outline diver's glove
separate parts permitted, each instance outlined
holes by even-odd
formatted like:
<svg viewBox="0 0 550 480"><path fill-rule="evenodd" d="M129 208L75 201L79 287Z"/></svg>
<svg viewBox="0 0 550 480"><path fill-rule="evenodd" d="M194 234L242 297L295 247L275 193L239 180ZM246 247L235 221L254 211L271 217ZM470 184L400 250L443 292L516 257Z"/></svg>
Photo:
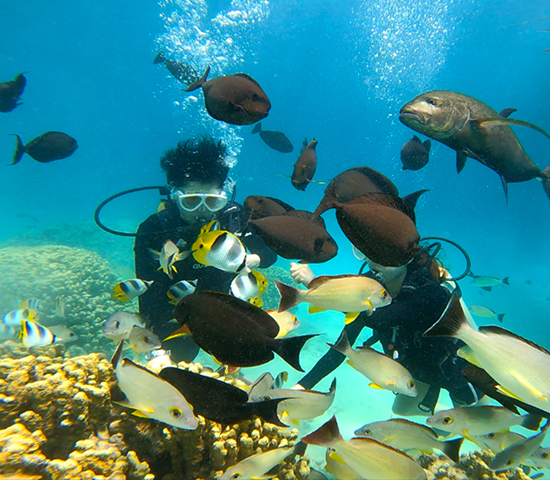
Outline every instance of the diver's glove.
<svg viewBox="0 0 550 480"><path fill-rule="evenodd" d="M315 276L308 264L299 264L291 261L290 266L290 274L294 282L303 285L307 288L309 284Z"/></svg>

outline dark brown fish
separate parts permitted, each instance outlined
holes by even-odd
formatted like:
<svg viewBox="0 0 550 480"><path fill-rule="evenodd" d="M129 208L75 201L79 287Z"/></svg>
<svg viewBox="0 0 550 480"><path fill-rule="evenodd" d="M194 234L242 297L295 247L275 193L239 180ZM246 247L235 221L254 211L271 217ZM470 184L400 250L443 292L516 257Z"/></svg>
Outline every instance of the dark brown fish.
<svg viewBox="0 0 550 480"><path fill-rule="evenodd" d="M550 180L547 173L534 164L524 150L510 125L518 125L533 128L549 137L548 133L536 126L527 122L503 117L486 104L472 97L452 91L437 90L421 94L406 104L401 108L399 117L400 121L410 128L440 142L457 152L457 172L461 172L465 165L468 157L472 158L494 170L500 177L507 199L507 184L511 182L521 182L536 178L542 179L546 191L548 191ZM503 115L510 114L505 110Z"/></svg>
<svg viewBox="0 0 550 480"><path fill-rule="evenodd" d="M12 164L11 165L17 164L21 159L24 153L28 154L37 161L42 163L46 163L65 158L73 154L78 147L77 140L64 133L52 131L43 134L31 141L27 145L23 145L21 138L16 134L17 144Z"/></svg>
<svg viewBox="0 0 550 480"><path fill-rule="evenodd" d="M156 56L153 62L154 64L158 64L163 63L171 74L179 81L186 84L191 84L197 80L198 76L197 72L191 66L178 61L170 60L165 58L164 52L160 51Z"/></svg>
<svg viewBox="0 0 550 480"><path fill-rule="evenodd" d="M23 74L18 74L14 80L6 82L0 83L0 112L6 113L11 111L23 103L19 101L26 85L26 79Z"/></svg>
<svg viewBox="0 0 550 480"><path fill-rule="evenodd" d="M210 377L179 368L167 367L160 371L159 377L169 383L177 389L193 407L194 414L225 425L238 423L256 416L263 418L267 422L281 426L287 426L280 422L277 413L277 406L283 399L264 400L256 403L248 402L248 393L235 386L215 378Z"/></svg>
<svg viewBox="0 0 550 480"><path fill-rule="evenodd" d="M429 161L429 154L431 147L431 141L427 140L423 143L415 134L412 139L406 142L402 147L400 156L403 166L403 170L418 170L424 167Z"/></svg>
<svg viewBox="0 0 550 480"><path fill-rule="evenodd" d="M248 75L243 73L219 77L206 81L211 67L208 67L201 78L184 90L190 92L202 87L207 111L214 119L235 125L247 125L255 123L268 116L271 104L265 93L258 83Z"/></svg>
<svg viewBox="0 0 550 480"><path fill-rule="evenodd" d="M304 211L294 210L281 215L262 218L249 222L265 243L276 253L286 259L299 259L301 263L323 263L335 257L338 251L338 247L335 241L326 230L324 222L321 217L313 218L313 214Z"/></svg>
<svg viewBox="0 0 550 480"><path fill-rule="evenodd" d="M224 365L241 367L261 365L272 360L275 353L297 370L302 371L299 361L299 354L306 341L316 335L307 335L278 339L274 338L279 332L279 325L269 314L249 303L227 294L203 290L184 297L177 305L174 312L176 320L184 326L174 334L184 333L187 328L196 344Z"/></svg>
<svg viewBox="0 0 550 480"><path fill-rule="evenodd" d="M394 267L406 265L420 249L418 242L420 238L414 222L414 213L411 207L398 197L386 194L375 193L359 197L347 203L335 203L337 220L342 230L355 247L371 260L381 265Z"/></svg>
<svg viewBox="0 0 550 480"><path fill-rule="evenodd" d="M299 190L304 191L309 184L311 182L316 170L317 162L316 148L318 141L314 139L303 149L301 154L294 165L294 170L291 179L292 185Z"/></svg>
<svg viewBox="0 0 550 480"><path fill-rule="evenodd" d="M282 132L274 131L270 131L262 130L261 126L261 122L257 123L251 133L254 134L258 133L266 145L273 149L282 153L289 153L293 151L293 147L289 139Z"/></svg>
<svg viewBox="0 0 550 480"><path fill-rule="evenodd" d="M289 211L295 210L294 208L282 201L272 197L256 196L248 196L244 202L244 206L246 217L255 220L261 218L272 216L281 215Z"/></svg>
<svg viewBox="0 0 550 480"><path fill-rule="evenodd" d="M343 172L336 176L329 184L325 190L324 196L314 213L315 216L319 216L328 209L334 208L335 203L346 203L360 196L372 193L383 193L398 196L398 190L391 180L372 168L364 166L365 167L356 167Z"/></svg>

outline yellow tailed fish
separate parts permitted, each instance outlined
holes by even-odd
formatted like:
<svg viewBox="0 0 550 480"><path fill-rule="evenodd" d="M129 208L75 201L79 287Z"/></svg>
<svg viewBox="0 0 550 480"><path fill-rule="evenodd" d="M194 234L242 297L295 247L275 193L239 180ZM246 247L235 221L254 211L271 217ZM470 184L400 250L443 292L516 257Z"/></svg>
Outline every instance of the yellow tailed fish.
<svg viewBox="0 0 550 480"><path fill-rule="evenodd" d="M188 251L180 252L179 248L172 240L168 239L164 244L162 249L160 252L150 249L151 254L158 260L160 265L159 269L160 269L169 276L169 278L173 279L173 272L177 272L175 265L176 262L183 260L189 256L190 252Z"/></svg>
<svg viewBox="0 0 550 480"><path fill-rule="evenodd" d="M192 430L196 429L198 425L198 420L195 416L191 406L180 392L173 386L145 368L136 364L128 359L122 359L123 340L121 341L111 361L114 369L118 384L120 388L128 400L127 402L117 402L126 407L133 409L136 416L153 419L167 424L176 428Z"/></svg>
<svg viewBox="0 0 550 480"><path fill-rule="evenodd" d="M294 315L287 311L283 312L279 312L273 309L274 310L266 310L266 314L267 313L276 321L279 326L279 332L275 338L281 338L285 336L289 333L296 329L300 324L299 319Z"/></svg>
<svg viewBox="0 0 550 480"><path fill-rule="evenodd" d="M352 349L345 330L341 337L335 345L327 344L349 358L348 364L354 368L372 382L370 386L374 388L386 389L398 393L412 397L416 397L418 393L414 379L408 370L395 360L388 356L369 347L361 347L357 349Z"/></svg>
<svg viewBox="0 0 550 480"><path fill-rule="evenodd" d="M360 275L339 275L335 276L323 276L314 278L309 284L307 290L302 290L274 280L281 294L281 298L278 310L282 312L304 301L310 304L310 313L326 310L333 310L346 313L345 324L351 323L363 311L370 315L376 309L390 304L392 299L387 290L376 280Z"/></svg>
<svg viewBox="0 0 550 480"><path fill-rule="evenodd" d="M504 407L490 406L471 406L440 411L428 418L425 422L433 428L459 435L467 435L471 437L486 435L493 432L502 432L507 431L513 426L519 425L531 430L537 430L541 421L541 417L533 414L528 414L521 416L515 414L511 411Z"/></svg>
<svg viewBox="0 0 550 480"><path fill-rule="evenodd" d="M348 466L336 452L331 448L327 448L325 457L326 463L325 470L332 474L336 479L341 480L363 480L352 468Z"/></svg>
<svg viewBox="0 0 550 480"><path fill-rule="evenodd" d="M134 278L117 283L113 288L113 298L119 301L124 302L128 302L132 300L138 296L146 292L150 286L155 282L153 281L145 281L140 279Z"/></svg>
<svg viewBox="0 0 550 480"><path fill-rule="evenodd" d="M476 329L470 325L460 302L460 294L457 289L453 294L446 309L439 320L425 332L423 336L446 336L458 338L467 345L476 361L500 386L503 392L508 392L524 402L550 413L550 352L540 346L501 327L495 326L487 326Z"/></svg>
<svg viewBox="0 0 550 480"><path fill-rule="evenodd" d="M294 446L290 447L281 447L255 454L247 457L236 464L228 468L218 480L229 480L233 479L246 480L255 480L273 478L273 475L266 475L269 471L282 462L287 457L291 455L295 450Z"/></svg>
<svg viewBox="0 0 550 480"><path fill-rule="evenodd" d="M427 476L423 468L408 455L373 439L357 437L347 441L342 437L335 416L315 431L301 439L304 443L333 448L339 457L363 479L392 480L426 480Z"/></svg>
<svg viewBox="0 0 550 480"><path fill-rule="evenodd" d="M47 328L35 322L27 321L23 321L21 324L21 330L20 334L21 342L26 348L47 346L54 343L56 339L55 335Z"/></svg>
<svg viewBox="0 0 550 480"><path fill-rule="evenodd" d="M464 439L460 438L448 441L440 441L436 432L430 428L424 425L412 422L405 419L397 418L384 421L373 422L365 425L355 431L354 435L361 437L371 438L402 451L413 450L419 450L427 454L433 454L434 449L440 450L455 462L459 461L460 449Z"/></svg>

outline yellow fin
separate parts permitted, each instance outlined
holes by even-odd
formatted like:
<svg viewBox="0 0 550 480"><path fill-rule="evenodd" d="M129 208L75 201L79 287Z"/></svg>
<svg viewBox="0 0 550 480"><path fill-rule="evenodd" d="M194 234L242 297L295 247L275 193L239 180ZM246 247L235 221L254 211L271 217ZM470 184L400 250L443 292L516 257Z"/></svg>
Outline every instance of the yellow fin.
<svg viewBox="0 0 550 480"><path fill-rule="evenodd" d="M541 392L541 391L537 389L522 376L518 374L513 370L509 372L513 377L527 389L531 394L532 395L541 399L545 401L549 398Z"/></svg>
<svg viewBox="0 0 550 480"><path fill-rule="evenodd" d="M291 420L291 424L292 423L297 426L300 426L300 422L297 420Z"/></svg>
<svg viewBox="0 0 550 480"><path fill-rule="evenodd" d="M132 414L133 415L140 418L150 418L147 414L140 410L137 410L137 409L133 411Z"/></svg>
<svg viewBox="0 0 550 480"><path fill-rule="evenodd" d="M350 312L345 315L345 323L346 325L354 321L358 316L360 312Z"/></svg>
<svg viewBox="0 0 550 480"><path fill-rule="evenodd" d="M371 388L383 390L384 388L380 386L379 385L372 382L372 383L369 384L369 385Z"/></svg>
<svg viewBox="0 0 550 480"><path fill-rule="evenodd" d="M466 360L476 366L480 368L483 368L479 363L474 354L473 353L472 349L466 345L460 348L459 349L457 353L459 357L460 357Z"/></svg>
<svg viewBox="0 0 550 480"><path fill-rule="evenodd" d="M278 336L279 337L284 337L288 332L288 330L287 329L283 329L279 331Z"/></svg>
<svg viewBox="0 0 550 480"><path fill-rule="evenodd" d="M325 311L325 309L323 309L316 307L312 305L309 305L308 309L308 313L313 314L313 313L317 313Z"/></svg>
<svg viewBox="0 0 550 480"><path fill-rule="evenodd" d="M329 454L329 456L330 458L335 461L342 464L346 465L346 464L342 458L334 451Z"/></svg>
<svg viewBox="0 0 550 480"><path fill-rule="evenodd" d="M167 337L162 341L165 341L182 336L188 335L191 333L187 325L183 325L183 326Z"/></svg>
<svg viewBox="0 0 550 480"><path fill-rule="evenodd" d="M345 362L353 368L357 370L357 369L353 364L351 361L352 360L348 360Z"/></svg>

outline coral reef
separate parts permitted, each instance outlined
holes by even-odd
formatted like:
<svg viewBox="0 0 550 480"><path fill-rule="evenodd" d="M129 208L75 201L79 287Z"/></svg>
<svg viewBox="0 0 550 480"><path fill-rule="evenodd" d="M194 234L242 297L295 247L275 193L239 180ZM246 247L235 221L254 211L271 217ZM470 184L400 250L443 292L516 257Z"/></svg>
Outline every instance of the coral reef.
<svg viewBox="0 0 550 480"><path fill-rule="evenodd" d="M262 296L264 304L262 308L265 310L272 309L277 309L279 304L280 295L274 281L272 280L276 279L284 283L291 285L295 285L290 275L289 271L277 266L271 266L264 269L259 269L259 271L267 277L269 281L268 287Z"/></svg>
<svg viewBox="0 0 550 480"><path fill-rule="evenodd" d="M73 358L56 357L55 349L44 351L53 357L28 355L20 358L0 358L0 430L0 449L8 457L0 459L0 475L11 474L41 475L45 480L140 479L188 480L217 478L225 469L251 454L286 445L293 445L297 438L297 430L281 429L257 418L233 425L223 426L200 417L199 427L194 431L179 430L155 421L136 417L112 403L112 399L121 399L111 364L100 354L91 354ZM281 480L304 480L309 473L308 462L303 459L283 465L277 477ZM218 377L242 388L244 384L236 378L225 378L199 365L181 363L180 367Z"/></svg>
<svg viewBox="0 0 550 480"><path fill-rule="evenodd" d="M501 473L497 473L489 469L488 465L494 457L493 453L484 450L461 455L459 463L455 464L448 458L444 456L432 455L421 455L418 459L419 464L427 471L428 480L530 480L530 477L525 474L521 468L514 468Z"/></svg>
<svg viewBox="0 0 550 480"><path fill-rule="evenodd" d="M102 351L110 353L113 349L111 341L101 336L101 327L109 315L119 310L137 310L136 301L123 305L111 298L112 287L118 280L107 261L98 254L90 251L66 246L52 245L39 247L9 247L0 249L0 312L4 313L15 308L14 299L37 298L40 302L40 323L46 326L62 324L72 329L79 337L76 343L66 346L72 354L78 354ZM65 300L66 318L58 318L55 306L58 295Z"/></svg>

